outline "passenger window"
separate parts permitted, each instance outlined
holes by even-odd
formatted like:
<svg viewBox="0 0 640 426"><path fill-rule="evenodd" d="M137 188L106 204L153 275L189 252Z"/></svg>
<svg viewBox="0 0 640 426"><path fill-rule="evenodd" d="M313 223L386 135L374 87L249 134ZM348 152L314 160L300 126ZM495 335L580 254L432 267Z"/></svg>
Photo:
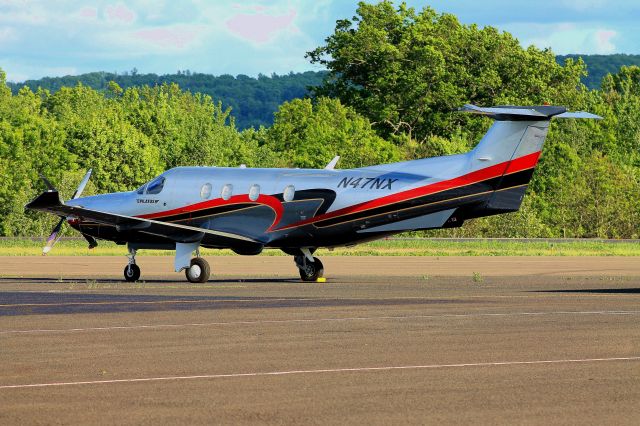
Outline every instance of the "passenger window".
<svg viewBox="0 0 640 426"><path fill-rule="evenodd" d="M289 202L293 200L295 196L295 188L293 185L290 185L286 186L283 192L283 197L284 201Z"/></svg>
<svg viewBox="0 0 640 426"><path fill-rule="evenodd" d="M233 190L233 186L230 184L225 184L222 189L221 194L221 198L222 196L223 200L228 200L231 198Z"/></svg>
<svg viewBox="0 0 640 426"><path fill-rule="evenodd" d="M249 192L249 198L251 201L255 201L258 199L260 192L260 186L256 184L255 184L251 186Z"/></svg>
<svg viewBox="0 0 640 426"><path fill-rule="evenodd" d="M209 183L205 183L202 187L200 193L201 198L204 199L209 199L211 195L212 191L212 185Z"/></svg>
<svg viewBox="0 0 640 426"><path fill-rule="evenodd" d="M146 191L147 194L154 194L152 195L159 194L162 190L165 182L165 178L162 176L160 176L148 184Z"/></svg>

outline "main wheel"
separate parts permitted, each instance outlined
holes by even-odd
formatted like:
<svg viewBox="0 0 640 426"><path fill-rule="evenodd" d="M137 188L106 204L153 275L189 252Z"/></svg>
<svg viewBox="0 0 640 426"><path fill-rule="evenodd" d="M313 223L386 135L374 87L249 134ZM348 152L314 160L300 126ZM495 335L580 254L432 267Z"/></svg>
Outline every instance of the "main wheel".
<svg viewBox="0 0 640 426"><path fill-rule="evenodd" d="M134 282L138 280L140 278L141 272L140 268L135 264L130 264L125 267L124 272L124 277L126 281L130 282Z"/></svg>
<svg viewBox="0 0 640 426"><path fill-rule="evenodd" d="M323 276L324 272L323 264L318 258L314 257L314 263L310 262L305 258L305 266L299 268L300 277L304 281L315 281L319 278Z"/></svg>
<svg viewBox="0 0 640 426"><path fill-rule="evenodd" d="M203 283L207 282L210 276L210 267L207 261L202 258L193 258L190 263L190 267L185 270L185 274L188 281L192 283Z"/></svg>

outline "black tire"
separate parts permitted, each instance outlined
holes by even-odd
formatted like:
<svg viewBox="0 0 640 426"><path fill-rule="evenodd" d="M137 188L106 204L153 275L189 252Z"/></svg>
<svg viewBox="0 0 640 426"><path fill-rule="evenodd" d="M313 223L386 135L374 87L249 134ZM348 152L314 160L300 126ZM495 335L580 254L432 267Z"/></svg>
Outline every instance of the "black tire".
<svg viewBox="0 0 640 426"><path fill-rule="evenodd" d="M322 262L318 258L314 257L314 262L312 263L305 259L306 266L299 269L300 276L303 281L309 281L307 282L315 281L319 278L323 276L324 272L324 268Z"/></svg>
<svg viewBox="0 0 640 426"><path fill-rule="evenodd" d="M185 270L185 274L188 281L192 283L204 283L208 281L210 276L210 266L206 260L202 258L193 258L190 263L190 267Z"/></svg>
<svg viewBox="0 0 640 426"><path fill-rule="evenodd" d="M126 281L130 282L134 282L138 280L140 278L141 272L140 268L135 264L130 264L125 267L124 272L124 277Z"/></svg>

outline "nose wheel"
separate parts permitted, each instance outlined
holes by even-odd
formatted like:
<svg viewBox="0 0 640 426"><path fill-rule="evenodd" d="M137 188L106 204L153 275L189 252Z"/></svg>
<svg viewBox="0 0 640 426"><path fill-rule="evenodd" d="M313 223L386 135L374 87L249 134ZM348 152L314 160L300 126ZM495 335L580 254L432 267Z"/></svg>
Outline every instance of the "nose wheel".
<svg viewBox="0 0 640 426"><path fill-rule="evenodd" d="M322 263L317 257L313 257L313 262L311 262L304 256L295 256L294 260L299 270L300 276L303 281L315 281L323 276L324 272L324 268Z"/></svg>
<svg viewBox="0 0 640 426"><path fill-rule="evenodd" d="M124 277L126 281L130 282L134 282L138 280L140 278L141 272L140 268L135 264L130 264L125 267L124 272Z"/></svg>
<svg viewBox="0 0 640 426"><path fill-rule="evenodd" d="M133 282L137 281L140 277L141 273L140 269L135 262L136 249L130 249L127 257L129 261L128 265L124 268L124 277L127 282Z"/></svg>
<svg viewBox="0 0 640 426"><path fill-rule="evenodd" d="M192 283L204 283L208 281L210 276L210 266L206 260L202 258L199 257L191 259L189 268L185 269L185 274L188 281Z"/></svg>

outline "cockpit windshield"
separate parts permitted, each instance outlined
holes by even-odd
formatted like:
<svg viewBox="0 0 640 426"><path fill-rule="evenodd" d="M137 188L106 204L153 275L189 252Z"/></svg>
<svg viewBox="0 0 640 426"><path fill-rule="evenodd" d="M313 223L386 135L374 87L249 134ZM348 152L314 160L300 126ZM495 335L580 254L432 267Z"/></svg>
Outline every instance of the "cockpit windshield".
<svg viewBox="0 0 640 426"><path fill-rule="evenodd" d="M147 183L146 183L137 189L135 193L140 194L146 193L147 194L159 194L162 190L164 186L165 182L165 176L160 176Z"/></svg>
<svg viewBox="0 0 640 426"><path fill-rule="evenodd" d="M165 177L161 176L159 176L148 184L146 190L146 194L159 194L162 190L164 186L165 181Z"/></svg>

